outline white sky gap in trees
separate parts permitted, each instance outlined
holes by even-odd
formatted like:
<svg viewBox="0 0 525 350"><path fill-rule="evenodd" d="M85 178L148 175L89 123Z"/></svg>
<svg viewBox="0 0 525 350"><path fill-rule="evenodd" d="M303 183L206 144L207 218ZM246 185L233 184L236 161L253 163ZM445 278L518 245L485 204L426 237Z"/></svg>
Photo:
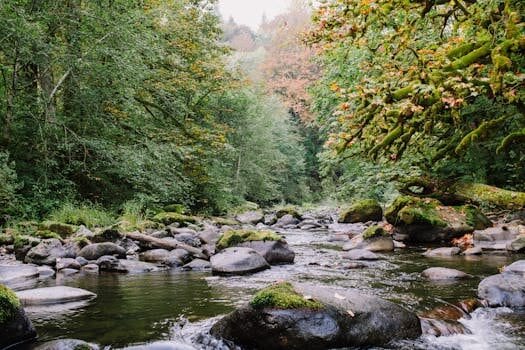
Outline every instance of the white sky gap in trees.
<svg viewBox="0 0 525 350"><path fill-rule="evenodd" d="M227 20L232 16L237 23L247 25L256 30L260 25L263 14L266 14L268 20L272 19L273 17L286 11L290 5L291 0L219 0L219 6L220 12L224 19Z"/></svg>

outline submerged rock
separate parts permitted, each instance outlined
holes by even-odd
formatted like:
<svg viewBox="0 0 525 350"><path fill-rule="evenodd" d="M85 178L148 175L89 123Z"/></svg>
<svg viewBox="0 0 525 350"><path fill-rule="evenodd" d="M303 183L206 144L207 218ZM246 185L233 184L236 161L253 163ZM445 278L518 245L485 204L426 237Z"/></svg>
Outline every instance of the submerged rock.
<svg viewBox="0 0 525 350"><path fill-rule="evenodd" d="M432 249L425 252L423 255L427 257L449 257L453 256L458 255L461 253L461 249L457 247L442 247L440 248Z"/></svg>
<svg viewBox="0 0 525 350"><path fill-rule="evenodd" d="M58 339L60 340L55 340L44 343L34 348L34 350L97 350L101 348L98 345L75 339Z"/></svg>
<svg viewBox="0 0 525 350"><path fill-rule="evenodd" d="M21 291L16 293L22 304L26 306L31 305L46 305L73 302L92 299L96 297L96 294L82 289L64 286L57 286L55 287L50 287L33 289Z"/></svg>
<svg viewBox="0 0 525 350"><path fill-rule="evenodd" d="M397 305L379 298L362 294L354 290L344 290L320 286L280 283L259 292L249 304L238 309L217 322L210 331L213 335L232 341L237 345L248 348L265 349L323 349L345 347L375 346L385 344L396 339L415 338L421 335L421 326L417 316Z"/></svg>
<svg viewBox="0 0 525 350"><path fill-rule="evenodd" d="M430 280L437 281L447 280L451 280L466 279L474 277L461 271L454 269L439 267L434 267L426 269L422 272L422 276Z"/></svg>
<svg viewBox="0 0 525 350"><path fill-rule="evenodd" d="M377 201L370 199L365 199L367 200L362 200L355 203L348 208L342 210L339 216L339 223L352 223L374 221L381 221L383 216L383 212L381 207Z"/></svg>
<svg viewBox="0 0 525 350"><path fill-rule="evenodd" d="M0 284L0 348L4 348L31 341L35 339L37 335L35 329L25 313L18 298L14 292L8 288Z"/></svg>
<svg viewBox="0 0 525 350"><path fill-rule="evenodd" d="M257 272L271 267L263 257L253 249L244 247L233 247L231 248L227 248L215 255L211 257L210 261L212 268L212 272L218 274L244 274Z"/></svg>

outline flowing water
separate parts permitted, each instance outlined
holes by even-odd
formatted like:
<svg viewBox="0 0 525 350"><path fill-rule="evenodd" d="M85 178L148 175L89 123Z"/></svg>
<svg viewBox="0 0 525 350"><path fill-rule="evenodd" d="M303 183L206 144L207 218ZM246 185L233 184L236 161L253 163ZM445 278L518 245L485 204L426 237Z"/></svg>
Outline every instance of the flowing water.
<svg viewBox="0 0 525 350"><path fill-rule="evenodd" d="M214 318L232 311L237 306L247 302L256 290L278 280L306 281L349 288L356 288L366 293L378 295L419 313L444 305L475 297L478 283L484 277L498 273L498 268L525 257L521 255L485 255L477 257L455 257L436 259L425 258L421 254L426 248L413 247L382 255L386 259L367 263L367 268L357 269L349 268L350 261L341 258L340 244L327 242L328 232L289 231L284 234L291 247L296 253L296 260L294 265L274 266L269 270L246 276L216 277L209 273L172 271L139 275L106 274L96 275L78 275L45 281L43 285L65 285L87 289L97 294L97 298L90 302L57 307L53 309L27 309L38 331L41 341L63 338L76 338L114 348L160 340L174 339L201 344ZM470 331L466 334L442 337L424 336L417 340L392 344L389 349L433 349L437 350L468 349L525 349L525 310L513 310L505 308L491 309L482 308L475 311L470 318L459 320ZM452 283L437 283L424 280L420 276L421 271L431 266L452 267L474 275L473 279Z"/></svg>

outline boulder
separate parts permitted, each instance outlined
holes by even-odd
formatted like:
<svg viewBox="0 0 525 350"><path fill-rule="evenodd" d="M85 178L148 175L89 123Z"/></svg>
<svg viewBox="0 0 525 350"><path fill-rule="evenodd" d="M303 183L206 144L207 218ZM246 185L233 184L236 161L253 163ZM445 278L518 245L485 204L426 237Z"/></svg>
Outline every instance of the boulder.
<svg viewBox="0 0 525 350"><path fill-rule="evenodd" d="M78 227L68 224L52 221L45 221L39 224L39 230L45 231L49 231L54 232L58 234L63 238L69 237L77 231Z"/></svg>
<svg viewBox="0 0 525 350"><path fill-rule="evenodd" d="M35 279L39 277L39 271L37 267L29 265L0 265L0 284L6 285L12 287L18 284Z"/></svg>
<svg viewBox="0 0 525 350"><path fill-rule="evenodd" d="M208 261L201 259L194 259L194 260L188 263L183 266L183 269L188 270L198 270L196 271L212 269L211 268L211 263Z"/></svg>
<svg viewBox="0 0 525 350"><path fill-rule="evenodd" d="M97 243L88 245L81 249L78 255L88 260L96 260L102 256L111 255L115 255L119 257L125 257L126 253L125 249L112 242L105 242L103 243Z"/></svg>
<svg viewBox="0 0 525 350"><path fill-rule="evenodd" d="M506 248L508 250L514 252L520 252L525 251L525 235L521 235L519 236L513 240L507 243Z"/></svg>
<svg viewBox="0 0 525 350"><path fill-rule="evenodd" d="M367 260L371 261L375 260L379 260L380 258L378 255L368 250L364 249L353 249L343 254L343 258L351 260Z"/></svg>
<svg viewBox="0 0 525 350"><path fill-rule="evenodd" d="M426 269L422 272L422 276L430 280L437 281L447 280L451 280L466 279L474 277L461 271L454 269L439 267L434 267Z"/></svg>
<svg viewBox="0 0 525 350"><path fill-rule="evenodd" d="M202 242L206 244L215 244L218 240L221 235L220 231L218 229L214 228L209 228L199 232L197 235L198 237L201 241Z"/></svg>
<svg viewBox="0 0 525 350"><path fill-rule="evenodd" d="M198 218L181 214L174 212L161 212L153 217L153 221L161 223L165 225L170 225L175 223L186 226L189 224L194 224L198 222Z"/></svg>
<svg viewBox="0 0 525 350"><path fill-rule="evenodd" d="M76 258L76 253L72 248L63 246L59 239L45 239L36 246L30 249L25 258L25 262L40 265L48 265L55 266L57 258Z"/></svg>
<svg viewBox="0 0 525 350"><path fill-rule="evenodd" d="M35 339L37 335L35 329L25 313L18 298L14 292L8 288L0 284L0 348L5 348L31 341Z"/></svg>
<svg viewBox="0 0 525 350"><path fill-rule="evenodd" d="M85 226L84 225L80 225L74 235L76 237L81 237L89 239L92 239L95 235L94 233Z"/></svg>
<svg viewBox="0 0 525 350"><path fill-rule="evenodd" d="M370 199L364 199L366 200L361 200L355 203L349 207L341 210L338 221L341 223L353 223L373 221L381 221L383 216L383 212L381 207L377 201Z"/></svg>
<svg viewBox="0 0 525 350"><path fill-rule="evenodd" d="M81 268L81 270L87 273L94 274L98 274L100 269L98 264L87 264Z"/></svg>
<svg viewBox="0 0 525 350"><path fill-rule="evenodd" d="M57 304L80 301L92 299L96 297L96 294L82 289L64 286L58 286L54 287L50 287L33 289L21 291L16 293L21 302L24 306L35 305L44 305Z"/></svg>
<svg viewBox="0 0 525 350"><path fill-rule="evenodd" d="M269 214L264 215L263 222L264 224L269 226L273 225L277 222L278 218L276 214L271 213Z"/></svg>
<svg viewBox="0 0 525 350"><path fill-rule="evenodd" d="M343 246L343 250L363 249L368 250L372 252L388 252L394 250L394 242L392 238L382 227L376 226L372 226L367 229L363 234L356 236Z"/></svg>
<svg viewBox="0 0 525 350"><path fill-rule="evenodd" d="M77 260L72 258L57 258L55 267L57 271L65 269L71 269L80 270L81 266Z"/></svg>
<svg viewBox="0 0 525 350"><path fill-rule="evenodd" d="M39 273L39 279L44 279L51 278L55 276L55 270L48 266L44 266L46 265L42 266L38 266L37 268Z"/></svg>
<svg viewBox="0 0 525 350"><path fill-rule="evenodd" d="M289 214L287 214L277 220L277 222L273 225L276 227L282 227L282 228L290 226L294 226L298 224L299 223L299 219L298 219L293 216Z"/></svg>
<svg viewBox="0 0 525 350"><path fill-rule="evenodd" d="M290 249L287 243L283 239L278 241L250 241L239 244L239 246L250 248L254 250L265 258L268 263L272 265L281 264L286 264L293 263L295 257L295 253Z"/></svg>
<svg viewBox="0 0 525 350"><path fill-rule="evenodd" d="M461 254L467 256L477 255L481 255L483 253L483 249L480 247L471 247L473 248L469 248L462 252Z"/></svg>
<svg viewBox="0 0 525 350"><path fill-rule="evenodd" d="M253 211L248 211L243 213L236 216L236 220L243 224L250 224L255 225L263 220L264 216L262 212L262 211L255 210Z"/></svg>
<svg viewBox="0 0 525 350"><path fill-rule="evenodd" d="M43 343L34 348L33 350L97 350L101 348L98 345L75 339L58 339L60 340L55 340Z"/></svg>
<svg viewBox="0 0 525 350"><path fill-rule="evenodd" d="M525 260L519 260L507 266L503 269L503 272L516 274L521 275L525 278Z"/></svg>
<svg viewBox="0 0 525 350"><path fill-rule="evenodd" d="M126 255L133 255L137 253L141 250L140 246L131 239L127 238L124 238L117 244L121 247L126 251Z"/></svg>
<svg viewBox="0 0 525 350"><path fill-rule="evenodd" d="M230 230L223 233L220 237L216 244L217 251L225 248L237 246L242 243L246 242L255 241L278 241L283 240L283 237L279 235L272 231L266 230Z"/></svg>
<svg viewBox="0 0 525 350"><path fill-rule="evenodd" d="M210 261L213 273L220 274L235 274L237 275L257 272L271 267L264 258L253 249L244 247L233 247L231 248L227 248L215 255L211 257Z"/></svg>
<svg viewBox="0 0 525 350"><path fill-rule="evenodd" d="M196 234L188 233L182 233L175 235L175 239L179 240L178 241L193 247L199 248L202 244L201 241Z"/></svg>
<svg viewBox="0 0 525 350"><path fill-rule="evenodd" d="M168 259L170 255L170 251L169 251L165 249L152 249L154 250L149 250L144 252L139 255L140 256L140 260L153 263L162 263Z"/></svg>
<svg viewBox="0 0 525 350"><path fill-rule="evenodd" d="M269 349L319 349L379 346L398 339L415 338L421 335L421 325L416 315L395 304L376 297L362 294L356 290L321 287L317 285L306 285L279 283L258 292L249 304L234 311L214 324L211 330L212 335L231 341L244 348Z"/></svg>
<svg viewBox="0 0 525 350"><path fill-rule="evenodd" d="M482 280L478 286L478 297L487 302L489 306L496 307L502 306L507 307L525 307L525 278L521 274L505 272L505 273L490 276Z"/></svg>
<svg viewBox="0 0 525 350"><path fill-rule="evenodd" d="M433 242L448 241L454 238L460 237L475 230L484 229L493 225L479 210L472 206L468 205L457 207L445 206L436 199L426 198L419 198L407 196L401 196L395 200L385 213L388 222L396 227L396 229L402 236L406 236L409 241L416 242Z"/></svg>
<svg viewBox="0 0 525 350"><path fill-rule="evenodd" d="M160 271L163 270L156 265L151 263L141 261L121 259L118 259L112 256L105 256L97 259L97 264L101 271L136 274Z"/></svg>
<svg viewBox="0 0 525 350"><path fill-rule="evenodd" d="M448 257L458 255L461 253L461 249L457 247L440 247L442 248L431 249L427 250L423 255L427 257Z"/></svg>
<svg viewBox="0 0 525 350"><path fill-rule="evenodd" d="M89 262L88 260L80 256L75 259L78 263L80 266L84 266L90 263Z"/></svg>

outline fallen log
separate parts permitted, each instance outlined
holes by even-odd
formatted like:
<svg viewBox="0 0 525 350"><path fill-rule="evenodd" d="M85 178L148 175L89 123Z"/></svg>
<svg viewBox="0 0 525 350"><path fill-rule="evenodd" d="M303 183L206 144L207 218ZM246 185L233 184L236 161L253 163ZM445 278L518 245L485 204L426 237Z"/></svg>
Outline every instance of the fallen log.
<svg viewBox="0 0 525 350"><path fill-rule="evenodd" d="M140 242L149 243L155 247L170 250L181 248L187 251L197 258L208 260L210 257L209 251L190 246L184 243L174 240L169 241L150 236L136 232L125 233L126 237Z"/></svg>
<svg viewBox="0 0 525 350"><path fill-rule="evenodd" d="M454 181L438 180L425 177L412 178L402 181L399 191L404 194L420 197L426 197L438 199L443 203L447 205L452 205L468 203L479 205L487 205L498 208L512 210L520 210L525 208L525 192L512 191L480 183L469 183L458 181Z"/></svg>

